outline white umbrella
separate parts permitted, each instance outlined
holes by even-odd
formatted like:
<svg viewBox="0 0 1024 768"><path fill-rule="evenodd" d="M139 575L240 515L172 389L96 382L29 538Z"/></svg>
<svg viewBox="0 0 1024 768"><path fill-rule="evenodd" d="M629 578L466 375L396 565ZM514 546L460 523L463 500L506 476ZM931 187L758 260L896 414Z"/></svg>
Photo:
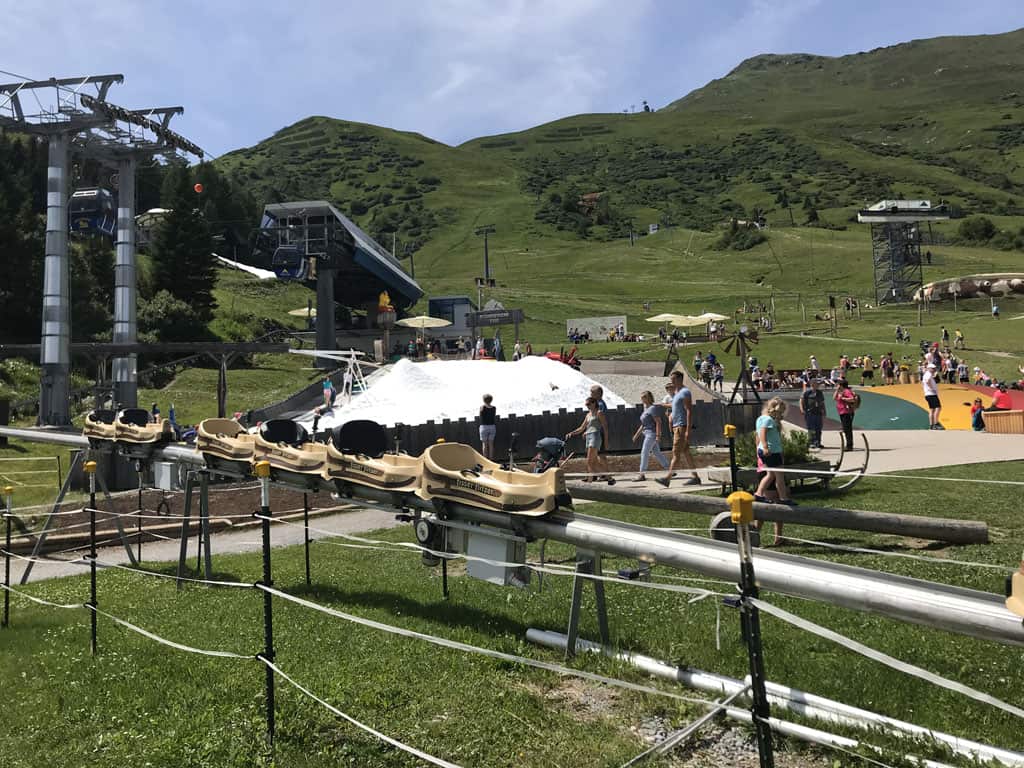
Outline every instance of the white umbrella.
<svg viewBox="0 0 1024 768"><path fill-rule="evenodd" d="M708 321L702 317L686 316L678 316L669 322L674 326L679 327L690 327L706 325Z"/></svg>
<svg viewBox="0 0 1024 768"><path fill-rule="evenodd" d="M394 324L396 325L418 329L422 333L425 343L427 335L425 329L444 327L452 325L450 321L444 319L423 315L400 319Z"/></svg>
<svg viewBox="0 0 1024 768"><path fill-rule="evenodd" d="M683 316L670 313L663 313L647 318L646 317L646 322L652 322L657 323L670 322Z"/></svg>
<svg viewBox="0 0 1024 768"><path fill-rule="evenodd" d="M719 314L711 312L707 312L699 316L698 317L708 322L715 321L723 321L731 319L729 316Z"/></svg>
<svg viewBox="0 0 1024 768"><path fill-rule="evenodd" d="M401 326L415 328L422 330L428 328L446 327L452 325L450 321L440 318L423 315L400 319L395 324Z"/></svg>
<svg viewBox="0 0 1024 768"><path fill-rule="evenodd" d="M298 309L290 310L288 313L289 315L301 317L317 317L317 312L316 308L300 308Z"/></svg>

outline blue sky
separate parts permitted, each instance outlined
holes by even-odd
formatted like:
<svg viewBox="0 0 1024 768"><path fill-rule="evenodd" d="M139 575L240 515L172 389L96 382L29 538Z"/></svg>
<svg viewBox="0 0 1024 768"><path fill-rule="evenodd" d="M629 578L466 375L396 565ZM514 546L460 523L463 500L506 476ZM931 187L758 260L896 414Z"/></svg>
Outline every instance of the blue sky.
<svg viewBox="0 0 1024 768"><path fill-rule="evenodd" d="M253 0L126 0L86 3L76 0L0 0L0 69L39 78L114 72L125 74L125 83L112 89L109 99L128 107L184 105L187 113L174 121L175 128L215 155L254 143L313 113L419 132L453 145L483 135L519 130L575 113L621 111L646 99L655 107L666 105L756 54L798 52L840 55L925 37L1006 32L1024 26L1024 4L1018 0L905 0L894 2L819 0L424 0L308 0L294 3Z"/></svg>

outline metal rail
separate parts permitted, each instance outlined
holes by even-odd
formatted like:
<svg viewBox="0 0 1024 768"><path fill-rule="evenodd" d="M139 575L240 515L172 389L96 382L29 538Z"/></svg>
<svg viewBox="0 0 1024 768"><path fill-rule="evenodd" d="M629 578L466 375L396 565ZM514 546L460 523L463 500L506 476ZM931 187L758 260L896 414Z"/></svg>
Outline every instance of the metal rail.
<svg viewBox="0 0 1024 768"><path fill-rule="evenodd" d="M767 590L885 616L903 621L1012 645L1024 645L1024 626L1020 617L1007 610L1001 595L920 580L816 559L761 550L753 554L758 586ZM738 583L739 563L734 545L698 537L666 532L638 525L583 515L560 513L539 518L527 518L455 504L445 506L449 517L510 530L535 539L553 539L587 550L641 559ZM0 435L25 440L85 447L89 444L83 436L65 432L0 427ZM154 451L154 458L202 466L203 458L190 447L170 444Z"/></svg>

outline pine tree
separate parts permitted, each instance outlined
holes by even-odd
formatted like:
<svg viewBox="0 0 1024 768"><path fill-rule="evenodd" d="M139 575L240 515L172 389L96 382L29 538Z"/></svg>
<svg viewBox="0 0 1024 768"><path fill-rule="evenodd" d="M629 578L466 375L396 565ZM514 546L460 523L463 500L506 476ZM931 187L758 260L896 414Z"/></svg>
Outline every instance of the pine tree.
<svg viewBox="0 0 1024 768"><path fill-rule="evenodd" d="M191 171L183 166L176 166L167 172L162 189L162 206L170 210L156 232L153 250L155 291L166 290L174 297L185 302L194 309L197 316L203 323L211 321L216 303L213 295L216 273L213 241L206 221L198 207L200 203L194 190Z"/></svg>

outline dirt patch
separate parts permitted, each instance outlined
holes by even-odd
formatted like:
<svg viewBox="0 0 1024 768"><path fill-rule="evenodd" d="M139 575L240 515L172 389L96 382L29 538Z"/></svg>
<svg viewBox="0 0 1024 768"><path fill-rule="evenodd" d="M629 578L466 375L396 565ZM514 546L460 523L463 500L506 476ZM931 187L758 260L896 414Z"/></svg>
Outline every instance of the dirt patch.
<svg viewBox="0 0 1024 768"><path fill-rule="evenodd" d="M602 685L592 684L580 679L572 678L560 679L553 687L542 687L532 683L526 684L526 688L533 694L568 712L576 719L582 722L592 721L613 715L620 697L616 690Z"/></svg>

